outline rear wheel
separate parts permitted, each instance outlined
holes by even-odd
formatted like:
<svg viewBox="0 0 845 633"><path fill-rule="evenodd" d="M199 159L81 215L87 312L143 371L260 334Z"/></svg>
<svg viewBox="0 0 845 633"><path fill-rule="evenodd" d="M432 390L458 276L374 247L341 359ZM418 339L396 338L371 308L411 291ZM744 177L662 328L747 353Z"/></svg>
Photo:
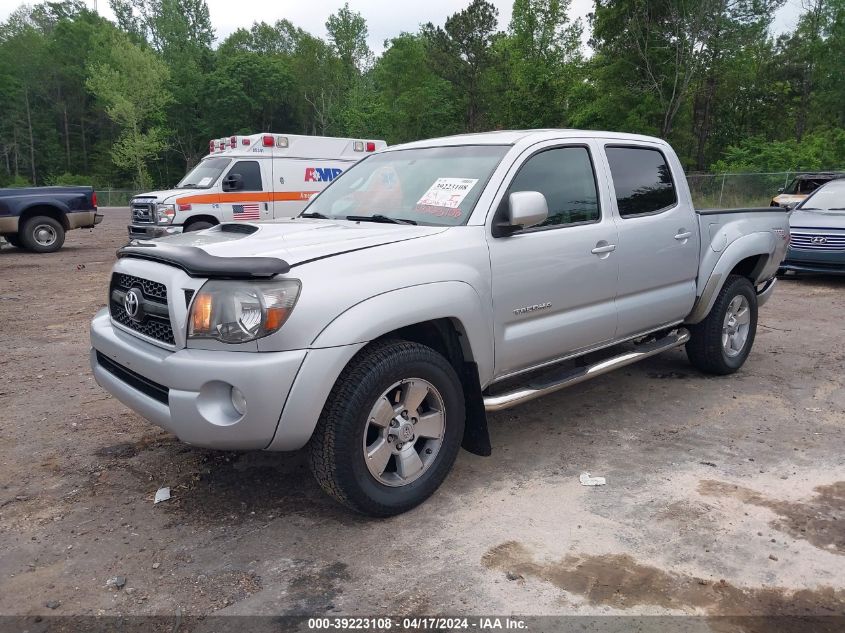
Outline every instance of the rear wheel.
<svg viewBox="0 0 845 633"><path fill-rule="evenodd" d="M48 253L58 251L63 245L65 238L65 232L61 223L52 217L44 216L36 216L27 220L18 234L18 238L22 246L35 252L42 253Z"/></svg>
<svg viewBox="0 0 845 633"><path fill-rule="evenodd" d="M374 344L355 358L340 376L329 397L309 445L310 467L324 491L349 508L371 516L391 516L411 509L429 497L440 485L450 471L459 450L465 422L463 391L459 378L450 363L433 349L416 343L400 341L387 341Z"/></svg>
<svg viewBox="0 0 845 633"><path fill-rule="evenodd" d="M691 338L686 346L687 355L694 366L704 372L720 375L726 375L735 372L744 364L751 350L756 333L757 319L757 296L753 285L747 278L731 274L726 281L707 317L701 322L690 327Z"/></svg>

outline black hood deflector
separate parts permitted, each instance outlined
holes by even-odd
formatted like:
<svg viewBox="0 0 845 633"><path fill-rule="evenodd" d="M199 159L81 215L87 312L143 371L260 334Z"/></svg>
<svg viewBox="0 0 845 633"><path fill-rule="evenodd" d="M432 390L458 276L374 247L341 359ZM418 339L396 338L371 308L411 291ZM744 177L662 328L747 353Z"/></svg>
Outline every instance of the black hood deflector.
<svg viewBox="0 0 845 633"><path fill-rule="evenodd" d="M117 257L141 259L162 263L178 267L191 276L215 279L266 279L290 272L290 265L282 259L270 257L220 257L212 255L197 247L191 246L179 246L150 242L134 242L117 250Z"/></svg>

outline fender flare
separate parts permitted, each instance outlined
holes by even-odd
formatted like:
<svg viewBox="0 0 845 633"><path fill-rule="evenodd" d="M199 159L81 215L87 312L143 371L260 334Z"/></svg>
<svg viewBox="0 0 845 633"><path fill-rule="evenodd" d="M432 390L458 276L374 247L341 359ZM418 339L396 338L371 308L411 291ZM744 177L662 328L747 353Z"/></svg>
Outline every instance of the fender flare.
<svg viewBox="0 0 845 633"><path fill-rule="evenodd" d="M718 259L709 277L685 323L694 324L701 322L710 312L729 274L741 261L750 257L759 256L771 257L775 250L774 235L769 232L756 232L738 238L729 244ZM762 267L758 267L755 271L755 275L759 273ZM755 277L751 282L756 284L759 280Z"/></svg>
<svg viewBox="0 0 845 633"><path fill-rule="evenodd" d="M306 444L311 436L331 391L344 368L367 343L397 329L430 320L448 318L454 321L463 335L465 365L478 365L479 379L492 375L493 359L492 318L492 310L485 311L479 295L469 283L457 281L444 281L406 287L370 297L352 306L335 318L317 334L294 382L280 417L274 437L267 449L273 451L297 450ZM490 452L482 406L478 426L471 426L470 443L475 452ZM480 387L476 395L480 406Z"/></svg>
<svg viewBox="0 0 845 633"><path fill-rule="evenodd" d="M20 205L16 212L20 221L28 211L36 207L49 207L56 210L60 217L60 222L66 230L69 228L67 216L70 211L69 207L64 202L51 198L30 198Z"/></svg>
<svg viewBox="0 0 845 633"><path fill-rule="evenodd" d="M494 357L492 310L485 310L480 296L470 284L462 281L442 281L404 287L373 296L354 305L336 317L317 334L310 347L321 348L369 342L389 332L418 323L446 318L453 322L461 336L465 360L475 362L478 367L481 385L492 376Z"/></svg>

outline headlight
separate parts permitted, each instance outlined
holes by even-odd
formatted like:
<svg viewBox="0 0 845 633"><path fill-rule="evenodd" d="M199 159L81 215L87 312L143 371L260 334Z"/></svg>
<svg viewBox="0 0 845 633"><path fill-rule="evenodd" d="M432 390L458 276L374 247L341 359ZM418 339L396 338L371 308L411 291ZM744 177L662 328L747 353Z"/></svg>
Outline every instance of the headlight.
<svg viewBox="0 0 845 633"><path fill-rule="evenodd" d="M275 282L248 282L211 280L204 284L193 300L189 317L188 337L196 339L208 338L227 343L239 343L251 341L271 334L280 329L289 316L297 300L301 286L299 280L283 280Z"/></svg>
<svg viewBox="0 0 845 633"><path fill-rule="evenodd" d="M156 204L156 210L157 220L158 224L171 224L176 213L174 204Z"/></svg>

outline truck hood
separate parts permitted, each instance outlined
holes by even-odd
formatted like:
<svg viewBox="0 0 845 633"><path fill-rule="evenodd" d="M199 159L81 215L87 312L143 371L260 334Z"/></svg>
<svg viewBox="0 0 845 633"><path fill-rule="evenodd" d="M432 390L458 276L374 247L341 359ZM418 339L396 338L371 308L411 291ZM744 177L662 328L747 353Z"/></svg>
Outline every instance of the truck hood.
<svg viewBox="0 0 845 633"><path fill-rule="evenodd" d="M162 238L156 241L170 245L195 246L216 257L271 257L285 260L291 266L344 253L437 234L445 231L450 227L441 227L383 224L364 222L298 219L254 224L240 223L217 226L203 231L185 233ZM250 234L239 232L249 227L258 229ZM228 227L237 227L237 231L223 230Z"/></svg>
<svg viewBox="0 0 845 633"><path fill-rule="evenodd" d="M808 228L823 229L834 229L845 230L845 212L841 211L806 211L799 209L795 209L790 216L790 226L793 229Z"/></svg>
<svg viewBox="0 0 845 633"><path fill-rule="evenodd" d="M174 203L177 196L182 197L191 195L213 193L217 191L206 189L188 189L175 189L147 192L135 195L132 200L147 199L153 199L158 203Z"/></svg>

